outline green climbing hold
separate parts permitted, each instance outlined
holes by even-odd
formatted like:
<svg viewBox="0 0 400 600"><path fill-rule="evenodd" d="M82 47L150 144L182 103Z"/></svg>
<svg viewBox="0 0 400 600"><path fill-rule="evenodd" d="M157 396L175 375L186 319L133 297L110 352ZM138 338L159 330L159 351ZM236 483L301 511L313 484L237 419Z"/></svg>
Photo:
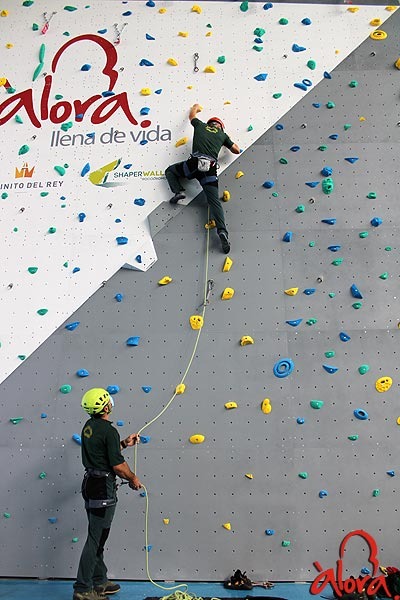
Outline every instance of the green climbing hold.
<svg viewBox="0 0 400 600"><path fill-rule="evenodd" d="M288 164L288 160L284 157L282 157L279 159L279 163L284 164Z"/></svg>
<svg viewBox="0 0 400 600"><path fill-rule="evenodd" d="M34 31L38 31L39 29L39 25L35 23L33 23L32 26L32 30Z"/></svg>
<svg viewBox="0 0 400 600"><path fill-rule="evenodd" d="M15 121L20 124L24 123L23 122L22 118L18 115L15 116Z"/></svg>
<svg viewBox="0 0 400 600"><path fill-rule="evenodd" d="M392 249L392 247L390 246L386 246L385 249L385 251L391 251Z"/></svg>
<svg viewBox="0 0 400 600"><path fill-rule="evenodd" d="M352 125L350 124L345 124L344 126L344 130L346 131L351 128Z"/></svg>
<svg viewBox="0 0 400 600"><path fill-rule="evenodd" d="M7 92L8 94L12 94L15 93L16 89L17 88L10 87L8 89L7 87Z"/></svg>
<svg viewBox="0 0 400 600"><path fill-rule="evenodd" d="M282 546L285 547L287 547L291 545L291 542L288 540L283 540L282 542Z"/></svg>
<svg viewBox="0 0 400 600"><path fill-rule="evenodd" d="M314 241L310 241L308 245L310 246L308 247L315 247L316 242Z"/></svg>
<svg viewBox="0 0 400 600"><path fill-rule="evenodd" d="M310 326L315 324L317 323L317 319L315 318L311 318L306 321L306 324Z"/></svg>
<svg viewBox="0 0 400 600"><path fill-rule="evenodd" d="M274 93L273 96L274 99L279 99L282 95L282 93Z"/></svg>
<svg viewBox="0 0 400 600"><path fill-rule="evenodd" d="M7 199L8 197L8 193L4 192L1 194L1 199Z"/></svg>
<svg viewBox="0 0 400 600"><path fill-rule="evenodd" d="M327 150L328 146L326 145L322 145L320 146L319 146L318 150L323 151Z"/></svg>
<svg viewBox="0 0 400 600"><path fill-rule="evenodd" d="M41 479L45 479L47 477L47 473L46 472L42 472L39 474L39 478Z"/></svg>
<svg viewBox="0 0 400 600"><path fill-rule="evenodd" d="M247 129L247 131L252 131L254 129L252 125L250 124Z"/></svg>
<svg viewBox="0 0 400 600"><path fill-rule="evenodd" d="M336 258L338 259L334 259L331 264L335 266L338 266L342 264L344 259L342 258Z"/></svg>
<svg viewBox="0 0 400 600"><path fill-rule="evenodd" d="M29 7L33 5L34 4L34 0L23 0L25 1L21 4L25 7Z"/></svg>
<svg viewBox="0 0 400 600"><path fill-rule="evenodd" d="M369 233L366 231L362 232L360 232L359 235L360 238L364 238L368 237Z"/></svg>
<svg viewBox="0 0 400 600"><path fill-rule="evenodd" d="M354 434L356 435L352 435L348 436L348 439L352 441L354 441L358 440L359 436L358 434Z"/></svg>
<svg viewBox="0 0 400 600"><path fill-rule="evenodd" d="M77 10L77 7L72 6L68 5L64 7L64 10L71 12L72 12Z"/></svg>
<svg viewBox="0 0 400 600"><path fill-rule="evenodd" d="M21 146L18 152L19 155L23 155L27 153L29 150L30 149L28 145L25 144Z"/></svg>
<svg viewBox="0 0 400 600"><path fill-rule="evenodd" d="M278 195L278 192L272 192L272 196L274 197L278 197L279 193Z"/></svg>
<svg viewBox="0 0 400 600"><path fill-rule="evenodd" d="M324 403L324 401L320 400L311 400L310 402L310 406L314 409L320 409L323 407Z"/></svg>
<svg viewBox="0 0 400 600"><path fill-rule="evenodd" d="M335 355L335 351L331 350L329 351L327 351L324 353L326 358L333 358Z"/></svg>
<svg viewBox="0 0 400 600"><path fill-rule="evenodd" d="M18 232L18 228L16 227L14 227L13 230L14 232Z"/></svg>
<svg viewBox="0 0 400 600"><path fill-rule="evenodd" d="M63 99L63 95L59 94L56 94L55 97L56 100L60 100Z"/></svg>
<svg viewBox="0 0 400 600"><path fill-rule="evenodd" d="M56 228L55 227L51 227L48 229L48 233L52 234L56 232Z"/></svg>
<svg viewBox="0 0 400 600"><path fill-rule="evenodd" d="M28 272L32 274L34 274L38 271L38 267L28 267Z"/></svg>
<svg viewBox="0 0 400 600"><path fill-rule="evenodd" d="M41 44L39 51L39 62L43 63L44 62L45 52L46 49L45 44Z"/></svg>
<svg viewBox="0 0 400 600"><path fill-rule="evenodd" d="M354 80L352 80L351 82L350 80L349 87L354 88L358 86L358 82Z"/></svg>
<svg viewBox="0 0 400 600"><path fill-rule="evenodd" d="M374 489L372 493L373 497L376 497L380 495L380 489L376 488L378 489Z"/></svg>
<svg viewBox="0 0 400 600"><path fill-rule="evenodd" d="M372 199L376 199L377 197L377 196L376 192L370 192L367 194L367 198Z"/></svg>
<svg viewBox="0 0 400 600"><path fill-rule="evenodd" d="M225 63L226 61L226 57L223 55L222 55L218 57L217 62L221 64Z"/></svg>
<svg viewBox="0 0 400 600"><path fill-rule="evenodd" d="M315 61L310 59L307 63L307 67L311 70L315 70L316 68L316 63Z"/></svg>
<svg viewBox="0 0 400 600"><path fill-rule="evenodd" d="M254 30L253 34L257 37L262 37L265 33L266 32L265 29L258 27Z"/></svg>
<svg viewBox="0 0 400 600"><path fill-rule="evenodd" d="M356 302L352 304L352 307L357 310L361 308L362 307L362 303L360 302Z"/></svg>
<svg viewBox="0 0 400 600"><path fill-rule="evenodd" d="M66 208L66 204L61 204L60 208L61 207L62 208Z"/></svg>
<svg viewBox="0 0 400 600"><path fill-rule="evenodd" d="M300 472L298 475L299 477L303 479L307 479L308 477L308 473L306 472Z"/></svg>
<svg viewBox="0 0 400 600"><path fill-rule="evenodd" d="M8 519L9 518L11 517L11 514L7 512L4 512L3 515L3 517Z"/></svg>
<svg viewBox="0 0 400 600"><path fill-rule="evenodd" d="M326 105L328 109L331 109L335 107L335 103L331 101L328 101Z"/></svg>
<svg viewBox="0 0 400 600"><path fill-rule="evenodd" d="M301 213L305 212L305 206L301 204L297 206L295 210L296 210L297 213Z"/></svg>
<svg viewBox="0 0 400 600"><path fill-rule="evenodd" d="M65 176L66 170L63 166L57 165L55 167L54 165L54 169L59 175L63 176L64 174Z"/></svg>
<svg viewBox="0 0 400 600"><path fill-rule="evenodd" d="M331 298L334 298L336 294L333 292L331 292L327 295Z"/></svg>
<svg viewBox="0 0 400 600"><path fill-rule="evenodd" d="M67 394L71 392L72 390L72 386L68 384L64 384L59 388L61 393L63 394Z"/></svg>
<svg viewBox="0 0 400 600"><path fill-rule="evenodd" d="M72 540L73 543L77 543L79 540L79 538L77 537L73 537Z"/></svg>
<svg viewBox="0 0 400 600"><path fill-rule="evenodd" d="M63 267L67 268L69 265L68 261L67 261L63 263Z"/></svg>
<svg viewBox="0 0 400 600"><path fill-rule="evenodd" d="M205 26L208 28L212 28L212 26L210 23Z"/></svg>
<svg viewBox="0 0 400 600"><path fill-rule="evenodd" d="M240 6L240 10L243 12L246 12L248 10L249 6L248 0L244 0L241 4Z"/></svg>
<svg viewBox="0 0 400 600"><path fill-rule="evenodd" d="M388 277L388 272L386 272L382 273L379 277L380 278L383 280L386 280Z"/></svg>
<svg viewBox="0 0 400 600"><path fill-rule="evenodd" d="M22 361L26 359L26 355L18 355L18 358Z"/></svg>
<svg viewBox="0 0 400 600"><path fill-rule="evenodd" d="M69 37L70 35L71 34L67 31L66 31L62 33L64 34L62 35Z"/></svg>
<svg viewBox="0 0 400 600"><path fill-rule="evenodd" d="M254 50L258 52L261 52L263 50L263 46L259 46L255 45L251 48Z"/></svg>
<svg viewBox="0 0 400 600"><path fill-rule="evenodd" d="M32 79L33 83L36 80L42 70L44 66L44 63L40 61L36 68L33 74Z"/></svg>
<svg viewBox="0 0 400 600"><path fill-rule="evenodd" d="M359 373L362 375L366 374L370 369L369 365L365 364L362 364L358 369Z"/></svg>
<svg viewBox="0 0 400 600"><path fill-rule="evenodd" d="M14 418L10 418L10 422L15 425L20 423L23 419L23 417L16 417Z"/></svg>
<svg viewBox="0 0 400 600"><path fill-rule="evenodd" d="M323 193L328 195L332 193L334 188L334 182L332 178L330 177L328 177L322 180L322 189Z"/></svg>
<svg viewBox="0 0 400 600"><path fill-rule="evenodd" d="M71 122L66 122L61 125L61 129L64 131L68 131L69 129L73 127L73 123L70 121Z"/></svg>
<svg viewBox="0 0 400 600"><path fill-rule="evenodd" d="M279 24L283 25L287 25L289 23L288 19L284 18L282 18L279 20Z"/></svg>
<svg viewBox="0 0 400 600"><path fill-rule="evenodd" d="M41 197L45 197L49 195L49 192L41 192L40 195Z"/></svg>
<svg viewBox="0 0 400 600"><path fill-rule="evenodd" d="M37 314L41 316L44 316L48 311L48 309L43 308L38 310L37 309Z"/></svg>

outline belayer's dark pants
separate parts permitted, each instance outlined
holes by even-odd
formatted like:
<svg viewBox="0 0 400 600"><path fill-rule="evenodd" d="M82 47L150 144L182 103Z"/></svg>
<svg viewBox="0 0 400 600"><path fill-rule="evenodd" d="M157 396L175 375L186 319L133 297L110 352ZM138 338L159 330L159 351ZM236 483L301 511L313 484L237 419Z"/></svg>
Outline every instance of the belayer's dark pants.
<svg viewBox="0 0 400 600"><path fill-rule="evenodd" d="M88 534L86 542L83 548L78 569L77 579L74 585L75 591L80 592L90 591L95 586L103 585L107 580L107 568L103 560L104 546L109 534L112 521L114 516L116 505L104 508L87 509L88 525Z"/></svg>
<svg viewBox="0 0 400 600"><path fill-rule="evenodd" d="M197 158L190 158L186 161L173 164L166 169L165 175L171 190L174 194L184 190L179 179L186 177L184 170L185 163L190 171L190 179L197 179L202 187L206 197L210 210L210 217L215 220L218 233L220 230L227 231L225 223L224 214L218 191L218 180L216 166L211 167L208 172L201 172L197 170ZM216 180L206 183L201 181L209 177Z"/></svg>

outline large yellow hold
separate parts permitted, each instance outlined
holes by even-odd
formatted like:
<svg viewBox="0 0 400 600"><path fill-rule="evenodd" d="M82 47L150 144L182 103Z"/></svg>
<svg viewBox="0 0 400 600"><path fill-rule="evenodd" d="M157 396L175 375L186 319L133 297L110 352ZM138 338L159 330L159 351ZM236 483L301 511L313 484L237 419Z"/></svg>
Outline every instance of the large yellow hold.
<svg viewBox="0 0 400 600"><path fill-rule="evenodd" d="M177 66L178 64L177 60L171 57L167 61L168 64L172 66Z"/></svg>
<svg viewBox="0 0 400 600"><path fill-rule="evenodd" d="M237 403L233 401L232 401L225 403L224 407L228 410L233 409L238 407Z"/></svg>
<svg viewBox="0 0 400 600"><path fill-rule="evenodd" d="M245 346L247 345L254 344L254 340L251 336L247 335L241 337L240 344L241 346Z"/></svg>
<svg viewBox="0 0 400 600"><path fill-rule="evenodd" d="M231 531L231 523L227 522L228 523L224 523L223 526L226 530Z"/></svg>
<svg viewBox="0 0 400 600"><path fill-rule="evenodd" d="M229 272L233 264L233 262L231 258L230 257L226 257L222 270L224 272Z"/></svg>
<svg viewBox="0 0 400 600"><path fill-rule="evenodd" d="M264 414L268 414L271 412L272 408L270 401L271 400L267 398L265 399L264 399L261 405L261 409Z"/></svg>
<svg viewBox="0 0 400 600"><path fill-rule="evenodd" d="M182 138L181 138L175 143L175 147L178 147L184 145L188 142L188 137L184 137Z"/></svg>
<svg viewBox="0 0 400 600"><path fill-rule="evenodd" d="M189 439L190 443L195 444L200 444L204 442L205 440L205 436L201 434L193 434Z"/></svg>
<svg viewBox="0 0 400 600"><path fill-rule="evenodd" d="M168 276L164 276L163 278L158 281L158 284L162 286L162 285L166 285L172 282L172 278Z"/></svg>
<svg viewBox="0 0 400 600"><path fill-rule="evenodd" d="M392 383L392 378L387 376L384 376L376 380L375 386L377 391L381 393L384 392L388 391L391 387L393 382Z"/></svg>
<svg viewBox="0 0 400 600"><path fill-rule="evenodd" d="M190 324L192 328L192 329L197 330L201 329L204 323L203 317L200 315L192 315L190 318Z"/></svg>
<svg viewBox="0 0 400 600"><path fill-rule="evenodd" d="M292 288L285 290L284 291L285 294L290 296L294 296L298 293L298 289L300 288L295 287L297 288Z"/></svg>
<svg viewBox="0 0 400 600"><path fill-rule="evenodd" d="M175 393L178 395L183 394L185 392L186 386L184 383L181 383L176 386Z"/></svg>
<svg viewBox="0 0 400 600"><path fill-rule="evenodd" d="M202 10L202 8L198 5L193 5L191 11L193 12L197 12L195 13L201 14Z"/></svg>
<svg viewBox="0 0 400 600"><path fill-rule="evenodd" d="M151 91L150 88L143 88L140 90L140 94L143 96L151 95Z"/></svg>
<svg viewBox="0 0 400 600"><path fill-rule="evenodd" d="M399 57L395 63L395 67L400 70L400 59Z"/></svg>
<svg viewBox="0 0 400 600"><path fill-rule="evenodd" d="M230 192L228 190L224 190L222 198L224 202L226 202L230 200L231 196Z"/></svg>
<svg viewBox="0 0 400 600"><path fill-rule="evenodd" d="M204 70L205 73L216 73L216 68L214 66L210 65L209 65L205 67Z"/></svg>
<svg viewBox="0 0 400 600"><path fill-rule="evenodd" d="M234 289L232 288L226 287L228 288L225 288L221 296L222 301L223 300L227 300L231 299L234 295Z"/></svg>

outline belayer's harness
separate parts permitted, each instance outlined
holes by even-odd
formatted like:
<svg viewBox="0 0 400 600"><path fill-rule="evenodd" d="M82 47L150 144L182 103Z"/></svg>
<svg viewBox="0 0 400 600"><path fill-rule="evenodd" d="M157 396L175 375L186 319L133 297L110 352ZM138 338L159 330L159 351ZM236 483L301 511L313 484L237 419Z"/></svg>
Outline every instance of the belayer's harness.
<svg viewBox="0 0 400 600"><path fill-rule="evenodd" d="M109 471L87 468L84 475L81 491L85 502L85 508L88 509L104 508L115 505L117 501L115 490L115 478L111 472ZM115 493L111 493L110 487ZM110 484L106 485L109 480Z"/></svg>
<svg viewBox="0 0 400 600"><path fill-rule="evenodd" d="M217 182L218 178L216 174L206 175L199 177L199 173L208 173L212 168L218 169L218 163L216 159L207 155L196 152L191 154L188 160L183 163L183 168L184 174L187 179L192 179L197 178L201 186L202 185Z"/></svg>

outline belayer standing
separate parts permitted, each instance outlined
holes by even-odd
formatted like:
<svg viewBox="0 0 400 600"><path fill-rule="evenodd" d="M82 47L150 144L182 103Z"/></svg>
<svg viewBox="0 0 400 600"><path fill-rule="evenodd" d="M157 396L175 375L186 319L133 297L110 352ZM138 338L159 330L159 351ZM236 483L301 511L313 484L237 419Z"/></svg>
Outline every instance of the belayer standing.
<svg viewBox="0 0 400 600"><path fill-rule="evenodd" d="M107 580L107 568L103 560L104 546L109 534L116 507L117 497L116 475L128 481L131 488L138 491L142 486L120 452L128 446L133 446L139 442L139 434L132 434L122 441L117 430L109 419L114 403L109 393L101 387L87 390L82 399L82 407L90 415L90 419L84 424L81 437L82 441L82 461L85 468L85 473L82 485L82 495L85 501L85 506L88 519L88 535L81 555L76 582L74 584L73 600L105 600L108 595L118 592L120 585Z"/></svg>
<svg viewBox="0 0 400 600"><path fill-rule="evenodd" d="M224 218L224 213L218 193L218 178L217 174L218 158L220 150L224 146L235 154L240 154L240 148L229 137L224 131L224 123L217 117L211 117L206 124L195 116L202 110L200 104L195 104L190 108L189 119L194 129L192 148L192 153L186 161L173 164L166 169L165 174L171 190L174 194L169 203L175 204L180 200L185 198L184 189L181 184L180 178L197 179L202 187L205 193L210 210L211 219L215 221L223 252L227 253L231 250Z"/></svg>

